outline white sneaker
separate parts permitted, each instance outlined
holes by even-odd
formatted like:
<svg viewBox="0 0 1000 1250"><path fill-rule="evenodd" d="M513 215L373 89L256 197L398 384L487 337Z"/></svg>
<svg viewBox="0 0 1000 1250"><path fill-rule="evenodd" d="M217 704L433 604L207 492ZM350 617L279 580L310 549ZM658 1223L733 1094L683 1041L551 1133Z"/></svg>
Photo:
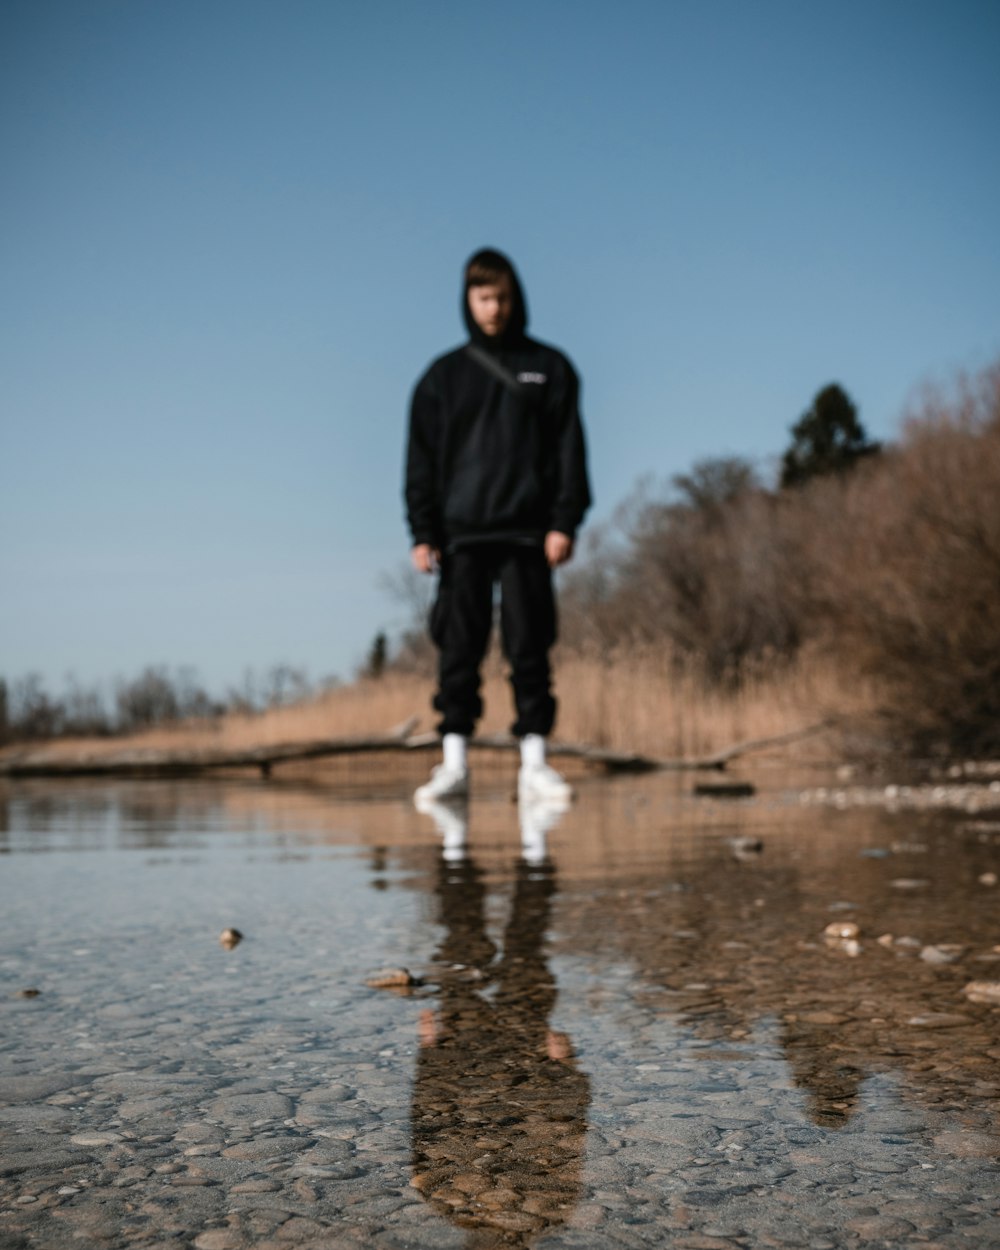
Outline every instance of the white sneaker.
<svg viewBox="0 0 1000 1250"><path fill-rule="evenodd" d="M469 787L469 775L466 769L459 770L440 764L433 768L430 780L416 790L414 797L416 803L468 796Z"/></svg>
<svg viewBox="0 0 1000 1250"><path fill-rule="evenodd" d="M567 804L572 800L573 792L569 784L549 765L544 764L539 766L522 766L519 772L518 783L518 794L521 801L549 802L556 804Z"/></svg>

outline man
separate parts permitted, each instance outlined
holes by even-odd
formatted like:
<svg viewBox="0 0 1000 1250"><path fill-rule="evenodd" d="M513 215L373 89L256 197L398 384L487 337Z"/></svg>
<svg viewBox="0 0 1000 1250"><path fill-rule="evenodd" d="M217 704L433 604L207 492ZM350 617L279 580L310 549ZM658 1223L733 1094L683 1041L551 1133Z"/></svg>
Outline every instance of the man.
<svg viewBox="0 0 1000 1250"><path fill-rule="evenodd" d="M467 742L481 713L480 670L492 626L494 584L500 585L502 642L509 662L517 712L512 731L521 741L520 797L567 800L570 787L545 761L545 742L555 718L548 653L557 635L551 571L571 558L576 531L590 503L583 432L578 410L578 378L563 353L525 336L527 317L522 289L510 260L490 249L477 252L466 264L461 304L470 342L434 361L415 388L410 413L405 492L414 566L425 574L440 568L439 590L431 615L431 635L439 651L439 684L433 705L441 715L444 759L415 797L422 802L462 796L468 793Z"/></svg>

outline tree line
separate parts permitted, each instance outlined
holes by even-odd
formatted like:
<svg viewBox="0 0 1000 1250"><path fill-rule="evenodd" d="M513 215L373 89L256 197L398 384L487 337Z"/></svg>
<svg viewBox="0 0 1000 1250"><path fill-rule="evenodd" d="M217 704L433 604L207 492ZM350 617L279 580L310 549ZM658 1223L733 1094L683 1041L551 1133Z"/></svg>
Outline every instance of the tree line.
<svg viewBox="0 0 1000 1250"><path fill-rule="evenodd" d="M69 677L61 693L50 692L40 675L32 673L11 681L0 679L0 743L73 736L98 737L127 734L192 720L211 721L231 713L250 715L315 698L338 682L334 677L311 683L304 670L280 663L259 674L248 668L239 686L230 687L222 698L213 698L197 680L194 670L184 667L171 671L167 666L148 666L134 678L114 681L109 692L99 685L83 685Z"/></svg>

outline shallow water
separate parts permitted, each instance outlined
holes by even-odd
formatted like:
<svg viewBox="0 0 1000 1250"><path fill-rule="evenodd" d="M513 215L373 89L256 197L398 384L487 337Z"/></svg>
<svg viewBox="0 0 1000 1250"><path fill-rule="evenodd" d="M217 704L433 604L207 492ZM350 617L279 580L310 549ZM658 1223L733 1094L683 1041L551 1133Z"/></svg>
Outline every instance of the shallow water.
<svg viewBox="0 0 1000 1250"><path fill-rule="evenodd" d="M367 801L316 785L257 782L19 784L0 789L0 976L2 980L0 1242L13 1245L332 1246L812 1246L1000 1245L1000 1009L968 1001L966 983L1000 980L1000 887L987 884L1000 856L1000 815L804 808L794 777L762 773L754 800L695 800L688 776L584 781L569 813L519 812L500 773L472 800L464 839L459 813L417 814L403 791ZM369 974L405 967L421 982L405 991L368 988ZM858 925L857 946L823 937L831 921ZM246 935L233 951L216 942L226 925Z"/></svg>

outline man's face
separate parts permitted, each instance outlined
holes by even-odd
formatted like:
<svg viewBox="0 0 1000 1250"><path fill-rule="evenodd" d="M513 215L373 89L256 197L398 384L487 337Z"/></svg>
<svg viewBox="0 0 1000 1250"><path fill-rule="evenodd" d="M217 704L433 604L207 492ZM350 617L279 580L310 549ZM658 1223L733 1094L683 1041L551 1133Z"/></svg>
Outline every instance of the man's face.
<svg viewBox="0 0 1000 1250"><path fill-rule="evenodd" d="M496 283L471 286L468 291L468 304L474 322L485 335L494 337L502 335L508 324L513 309L513 290L509 275L503 274Z"/></svg>

